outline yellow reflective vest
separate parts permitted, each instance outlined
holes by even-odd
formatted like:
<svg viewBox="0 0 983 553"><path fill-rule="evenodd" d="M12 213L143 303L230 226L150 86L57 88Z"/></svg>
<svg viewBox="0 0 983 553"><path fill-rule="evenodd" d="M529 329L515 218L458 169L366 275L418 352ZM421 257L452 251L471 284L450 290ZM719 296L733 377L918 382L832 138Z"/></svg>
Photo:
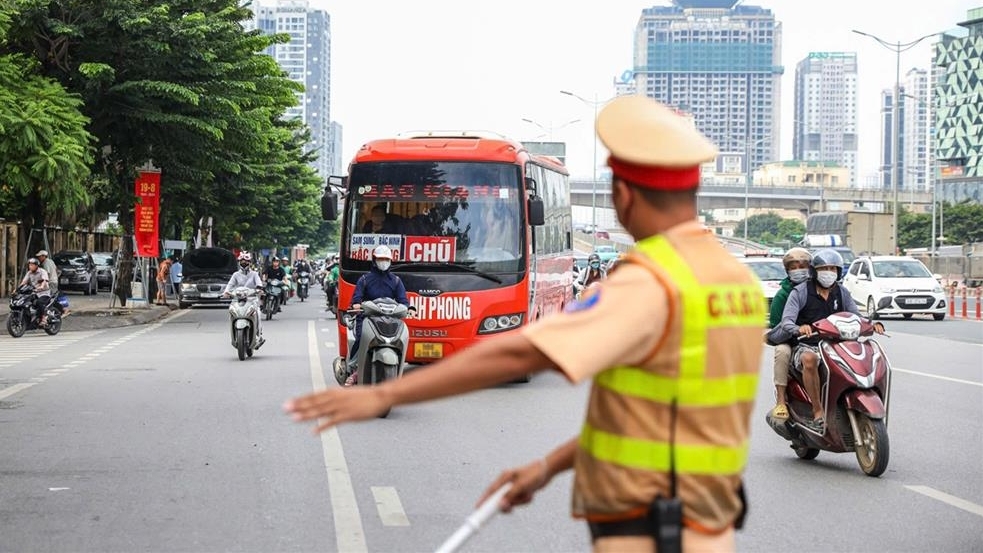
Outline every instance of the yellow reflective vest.
<svg viewBox="0 0 983 553"><path fill-rule="evenodd" d="M617 520L640 517L657 494L669 496L671 404L676 401L673 448L678 494L684 505L684 521L689 527L713 533L731 527L743 508L738 492L748 453L750 417L756 392L767 302L755 277L710 235L687 235L674 244L661 234L638 242L626 261L646 267L667 293L669 318L659 343L643 366L617 366L598 374L594 379L575 463L573 515L593 521Z"/></svg>

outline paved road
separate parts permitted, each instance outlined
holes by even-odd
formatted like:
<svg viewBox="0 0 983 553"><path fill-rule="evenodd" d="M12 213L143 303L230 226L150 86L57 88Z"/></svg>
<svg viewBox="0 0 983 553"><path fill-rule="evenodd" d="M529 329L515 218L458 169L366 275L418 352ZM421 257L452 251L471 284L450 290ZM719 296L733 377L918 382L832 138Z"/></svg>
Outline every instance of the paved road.
<svg viewBox="0 0 983 553"><path fill-rule="evenodd" d="M335 323L322 312L320 291L309 304L292 303L265 327L268 343L251 359L240 363L228 341L227 316L222 307L176 311L164 320L146 325L0 340L0 551L80 552L85 551L433 551L463 520L483 488L501 468L532 459L578 432L585 403L587 386L572 387L557 375L537 375L529 384L512 384L430 404L396 408L388 419L369 421L314 437L309 426L292 423L279 409L285 399L322 385L334 386L327 367L337 351ZM739 534L740 551L982 551L983 547L983 487L979 461L983 456L983 423L980 418L983 341L929 336L923 329L949 327L958 335L971 321L898 321L882 342L896 367L890 418L891 462L886 474L876 479L862 475L852 454L822 454L813 462L802 461L762 422L772 400L769 359L763 363L747 481L752 506L747 529ZM530 506L495 520L468 545L467 551L588 551L585 528L568 518L570 476L561 476Z"/></svg>

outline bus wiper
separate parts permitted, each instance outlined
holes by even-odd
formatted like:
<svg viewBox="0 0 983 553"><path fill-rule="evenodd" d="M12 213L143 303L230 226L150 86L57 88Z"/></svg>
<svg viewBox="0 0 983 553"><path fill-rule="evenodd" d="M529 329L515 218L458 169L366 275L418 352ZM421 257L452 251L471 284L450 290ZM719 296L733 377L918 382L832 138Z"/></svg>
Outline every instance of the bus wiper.
<svg viewBox="0 0 983 553"><path fill-rule="evenodd" d="M408 269L423 268L432 268L459 269L482 277L500 284L503 282L500 278L492 274L478 270L470 266L456 263L435 263L413 262L404 264L394 265L390 270L394 272Z"/></svg>

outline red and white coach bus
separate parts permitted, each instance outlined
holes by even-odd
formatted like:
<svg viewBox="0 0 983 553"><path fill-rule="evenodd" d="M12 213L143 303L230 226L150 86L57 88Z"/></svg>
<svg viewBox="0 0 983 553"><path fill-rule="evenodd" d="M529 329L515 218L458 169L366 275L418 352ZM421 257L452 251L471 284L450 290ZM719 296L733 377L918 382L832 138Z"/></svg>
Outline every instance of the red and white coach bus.
<svg viewBox="0 0 983 553"><path fill-rule="evenodd" d="M413 363L430 363L469 346L484 337L512 331L547 314L560 311L572 298L572 221L568 172L556 158L531 154L520 143L498 135L463 132L423 132L369 142L359 150L350 164L348 177L330 179L341 186L344 197L341 233L339 308L349 307L357 279L370 269L372 249L383 243L395 252L391 271L402 278L417 316L407 320L411 339L406 361ZM324 219L337 219L338 196L329 184L321 201ZM347 355L346 328L339 324L339 340L342 355Z"/></svg>

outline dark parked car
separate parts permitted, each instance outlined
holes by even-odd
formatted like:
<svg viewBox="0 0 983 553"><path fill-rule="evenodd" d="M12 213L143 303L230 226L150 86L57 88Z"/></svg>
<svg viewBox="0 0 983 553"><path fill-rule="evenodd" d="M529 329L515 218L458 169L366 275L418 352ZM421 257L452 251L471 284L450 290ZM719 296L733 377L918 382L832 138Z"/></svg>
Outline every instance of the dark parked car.
<svg viewBox="0 0 983 553"><path fill-rule="evenodd" d="M73 251L65 250L52 255L52 260L58 269L59 275L58 285L60 290L66 291L70 290L81 291L86 295L98 293L97 272L96 265L91 255L83 251Z"/></svg>
<svg viewBox="0 0 983 553"><path fill-rule="evenodd" d="M205 247L192 250L185 254L182 260L181 283L179 292L178 303L180 308L186 308L194 304L227 304L231 300L222 297L222 293L233 273L239 268L235 255L230 251L223 248L211 247Z"/></svg>
<svg viewBox="0 0 983 553"><path fill-rule="evenodd" d="M114 266L115 266L114 254L110 252L96 252L91 255L96 266L96 274L98 286L108 288L112 288Z"/></svg>

